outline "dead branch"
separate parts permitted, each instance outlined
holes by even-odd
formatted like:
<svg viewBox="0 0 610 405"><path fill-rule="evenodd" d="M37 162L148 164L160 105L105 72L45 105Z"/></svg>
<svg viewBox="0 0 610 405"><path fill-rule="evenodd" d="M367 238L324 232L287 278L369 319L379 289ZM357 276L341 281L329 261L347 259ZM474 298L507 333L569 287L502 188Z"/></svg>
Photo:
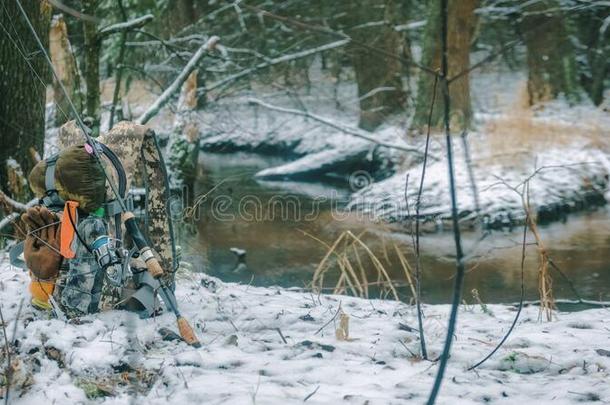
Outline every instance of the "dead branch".
<svg viewBox="0 0 610 405"><path fill-rule="evenodd" d="M113 24L99 30L98 33L98 37L102 38L110 35L115 33L128 31L142 27L146 24L154 19L154 17L151 13L143 16L127 21L115 24Z"/></svg>
<svg viewBox="0 0 610 405"><path fill-rule="evenodd" d="M174 81L161 95L140 117L136 122L141 125L145 124L158 113L163 106L168 102L170 98L183 84L197 65L204 55L214 49L220 38L217 36L211 36L206 43L202 46L198 50L189 61L182 71Z"/></svg>
<svg viewBox="0 0 610 405"><path fill-rule="evenodd" d="M275 111L307 117L338 130L344 133L369 141L378 145L411 153L424 154L419 150L414 148L410 148L399 144L381 141L370 136L364 133L364 131L337 123L326 118L305 111L275 106L253 98L249 98L247 103L256 104Z"/></svg>

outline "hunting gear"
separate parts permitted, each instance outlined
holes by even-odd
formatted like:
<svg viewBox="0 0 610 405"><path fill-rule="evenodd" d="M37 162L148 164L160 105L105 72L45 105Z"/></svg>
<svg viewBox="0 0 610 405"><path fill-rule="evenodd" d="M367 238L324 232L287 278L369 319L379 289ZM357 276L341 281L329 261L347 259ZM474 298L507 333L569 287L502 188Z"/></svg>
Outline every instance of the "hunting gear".
<svg viewBox="0 0 610 405"><path fill-rule="evenodd" d="M177 266L171 220L166 202L169 190L165 168L154 132L145 127L127 122L119 123L108 133L96 140L82 144L83 133L72 121L60 128L58 142L61 152L37 164L29 175L30 186L42 204L28 209L22 218L27 227L27 238L11 255L16 265L21 248L26 262L21 264L30 271L32 304L38 308L51 309L60 317L74 317L111 309L128 309L136 312L142 317L151 317L159 312L159 296L168 310L175 314L180 334L187 343L198 347L199 343L187 320L181 316L173 291L174 275ZM146 191L146 211L144 217L147 227L147 237L140 231L133 209L133 204L127 193L129 181L138 174L142 176ZM107 186L110 181L118 183L117 196L107 190Z"/></svg>
<svg viewBox="0 0 610 405"><path fill-rule="evenodd" d="M114 221L115 240L121 241L122 218L136 245L126 257L122 257L123 268L131 267L132 258L138 260L140 255L145 261L146 271L132 271L134 281L140 280L140 286L134 297L140 292L150 290L154 292L161 291L166 305L175 315L181 336L188 344L199 348L200 344L189 323L179 314L172 289L174 272L178 269L170 213L167 205L169 190L165 165L154 132L143 126L129 123L120 123L111 130L107 139L93 139L90 135L90 129L84 123L62 82L55 71L50 56L21 4L18 0L16 4L50 70L67 100L77 122L69 122L72 130L65 128L66 139L62 141L61 130L58 142L61 150L71 146L81 146L92 157L96 159L103 174L105 185L110 187L112 194L107 200L103 214ZM146 219L148 220L147 239L141 233L126 201L127 181L126 171L135 175L135 165L139 161L143 162L142 176L147 189ZM47 167L45 171L45 196L55 200L64 199L65 203L64 211L78 239L90 254L91 249L79 234L80 230L71 216L72 208L77 212L78 206L69 203L72 190L55 186L50 180L52 170ZM102 153L115 169L115 177L110 176L104 167ZM105 145L112 146L113 131L117 138L113 150ZM128 155L136 151L140 153L140 158ZM95 272L103 274L108 267ZM125 156L117 156L122 151ZM66 223L62 216L62 226ZM11 254L12 259L19 255ZM117 178L119 186L114 185ZM124 131L125 139L120 136ZM46 161L48 166L53 162ZM125 249L118 250L124 253Z"/></svg>

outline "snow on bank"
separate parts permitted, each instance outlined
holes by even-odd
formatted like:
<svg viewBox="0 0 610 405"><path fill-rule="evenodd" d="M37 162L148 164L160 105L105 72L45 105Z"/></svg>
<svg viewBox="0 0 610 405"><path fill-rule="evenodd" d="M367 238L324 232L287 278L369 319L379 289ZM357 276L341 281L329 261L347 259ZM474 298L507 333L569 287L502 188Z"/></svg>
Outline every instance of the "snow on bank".
<svg viewBox="0 0 610 405"><path fill-rule="evenodd" d="M418 350L417 334L400 325L416 326L415 312L411 306L392 301L368 300L339 296L317 296L289 289L255 287L226 283L200 274L179 279L177 294L182 310L195 326L204 348L196 350L180 342L161 340L158 330L162 327L175 328L169 313L153 320L139 320L130 314L116 311L82 318L80 323L64 323L34 312L26 304L19 318L16 337L21 368L13 377L13 404L94 402L85 395L109 395L94 400L110 404L145 403L266 404L307 403L393 404L422 403L428 394L436 369L435 363L419 360L410 353ZM533 403L573 404L595 400L610 400L609 370L610 330L610 309L589 310L576 313L557 313L557 321L539 323L537 307L526 308L514 333L501 350L474 373L465 369L486 354L506 331L514 315L514 307L489 305L493 314L485 313L478 306L462 307L451 360L438 403L453 404L496 403L500 404ZM9 332L13 329L19 301L25 296L27 276L6 264L5 257L0 264L0 303ZM449 306L425 306L427 336L432 358L441 351ZM337 341L331 320L340 305L350 317L350 341Z"/></svg>
<svg viewBox="0 0 610 405"><path fill-rule="evenodd" d="M518 192L524 191L520 184L530 177L530 205L540 216L547 212L550 219L587 206L605 204L603 197L608 187L608 154L597 148L583 148L581 143L576 142L538 151L527 151L519 157L510 155L484 156L473 154L472 172L479 202L480 211L490 225L494 226L518 222L525 216L520 195L510 188L519 186ZM413 214L420 182L422 166L418 164L400 172L385 180L375 183L352 196L349 208L370 214L376 218L382 218L391 222L404 220ZM447 163L445 158L428 163L421 200L420 214L430 219L449 219L451 210ZM454 155L454 166L460 215L467 215L476 211L475 195L462 143L457 136L453 141ZM437 144L433 148L437 156L444 156L444 137L433 140ZM485 143L484 134L474 133L469 135L469 144ZM409 213L405 200L405 186L408 175ZM518 160L524 160L530 164L518 164ZM507 164L506 157L512 161Z"/></svg>

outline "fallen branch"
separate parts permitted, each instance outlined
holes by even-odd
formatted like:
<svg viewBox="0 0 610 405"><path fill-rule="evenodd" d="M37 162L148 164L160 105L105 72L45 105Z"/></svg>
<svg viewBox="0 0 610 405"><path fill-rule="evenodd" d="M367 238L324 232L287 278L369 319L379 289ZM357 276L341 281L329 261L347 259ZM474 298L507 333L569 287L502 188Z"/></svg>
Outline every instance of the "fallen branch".
<svg viewBox="0 0 610 405"><path fill-rule="evenodd" d="M141 17L136 18L132 20L110 25L106 27L99 30L98 35L101 38L108 36L115 33L127 31L143 27L146 24L154 19L154 17L152 14L148 14Z"/></svg>
<svg viewBox="0 0 610 405"><path fill-rule="evenodd" d="M345 133L371 142L384 147L400 150L407 152L423 155L421 151L415 148L410 148L399 144L381 141L370 136L357 129L342 125L320 116L305 111L275 106L253 98L249 98L247 103L256 104L275 111L307 117Z"/></svg>
<svg viewBox="0 0 610 405"><path fill-rule="evenodd" d="M174 81L142 115L136 122L141 125L145 124L158 113L161 108L168 102L170 98L181 86L195 68L204 55L214 49L219 40L219 36L211 36L204 45L202 45L189 61L182 71Z"/></svg>
<svg viewBox="0 0 610 405"><path fill-rule="evenodd" d="M286 55L263 62L237 73L224 78L206 88L205 91L207 92L251 74L261 69L282 63L302 58L325 51L338 48L346 45L350 43L351 39L345 39L337 41L318 47Z"/></svg>

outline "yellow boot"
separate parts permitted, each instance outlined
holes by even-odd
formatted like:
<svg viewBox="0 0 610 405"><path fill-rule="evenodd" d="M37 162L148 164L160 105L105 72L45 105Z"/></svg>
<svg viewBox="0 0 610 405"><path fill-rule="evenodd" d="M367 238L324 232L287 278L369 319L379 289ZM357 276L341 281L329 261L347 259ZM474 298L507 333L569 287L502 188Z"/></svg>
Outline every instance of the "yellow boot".
<svg viewBox="0 0 610 405"><path fill-rule="evenodd" d="M42 310L50 310L53 308L49 302L49 296L53 293L55 285L54 281L46 281L38 279L37 277L30 272L31 281L29 285L29 290L32 298L30 303L36 308Z"/></svg>

